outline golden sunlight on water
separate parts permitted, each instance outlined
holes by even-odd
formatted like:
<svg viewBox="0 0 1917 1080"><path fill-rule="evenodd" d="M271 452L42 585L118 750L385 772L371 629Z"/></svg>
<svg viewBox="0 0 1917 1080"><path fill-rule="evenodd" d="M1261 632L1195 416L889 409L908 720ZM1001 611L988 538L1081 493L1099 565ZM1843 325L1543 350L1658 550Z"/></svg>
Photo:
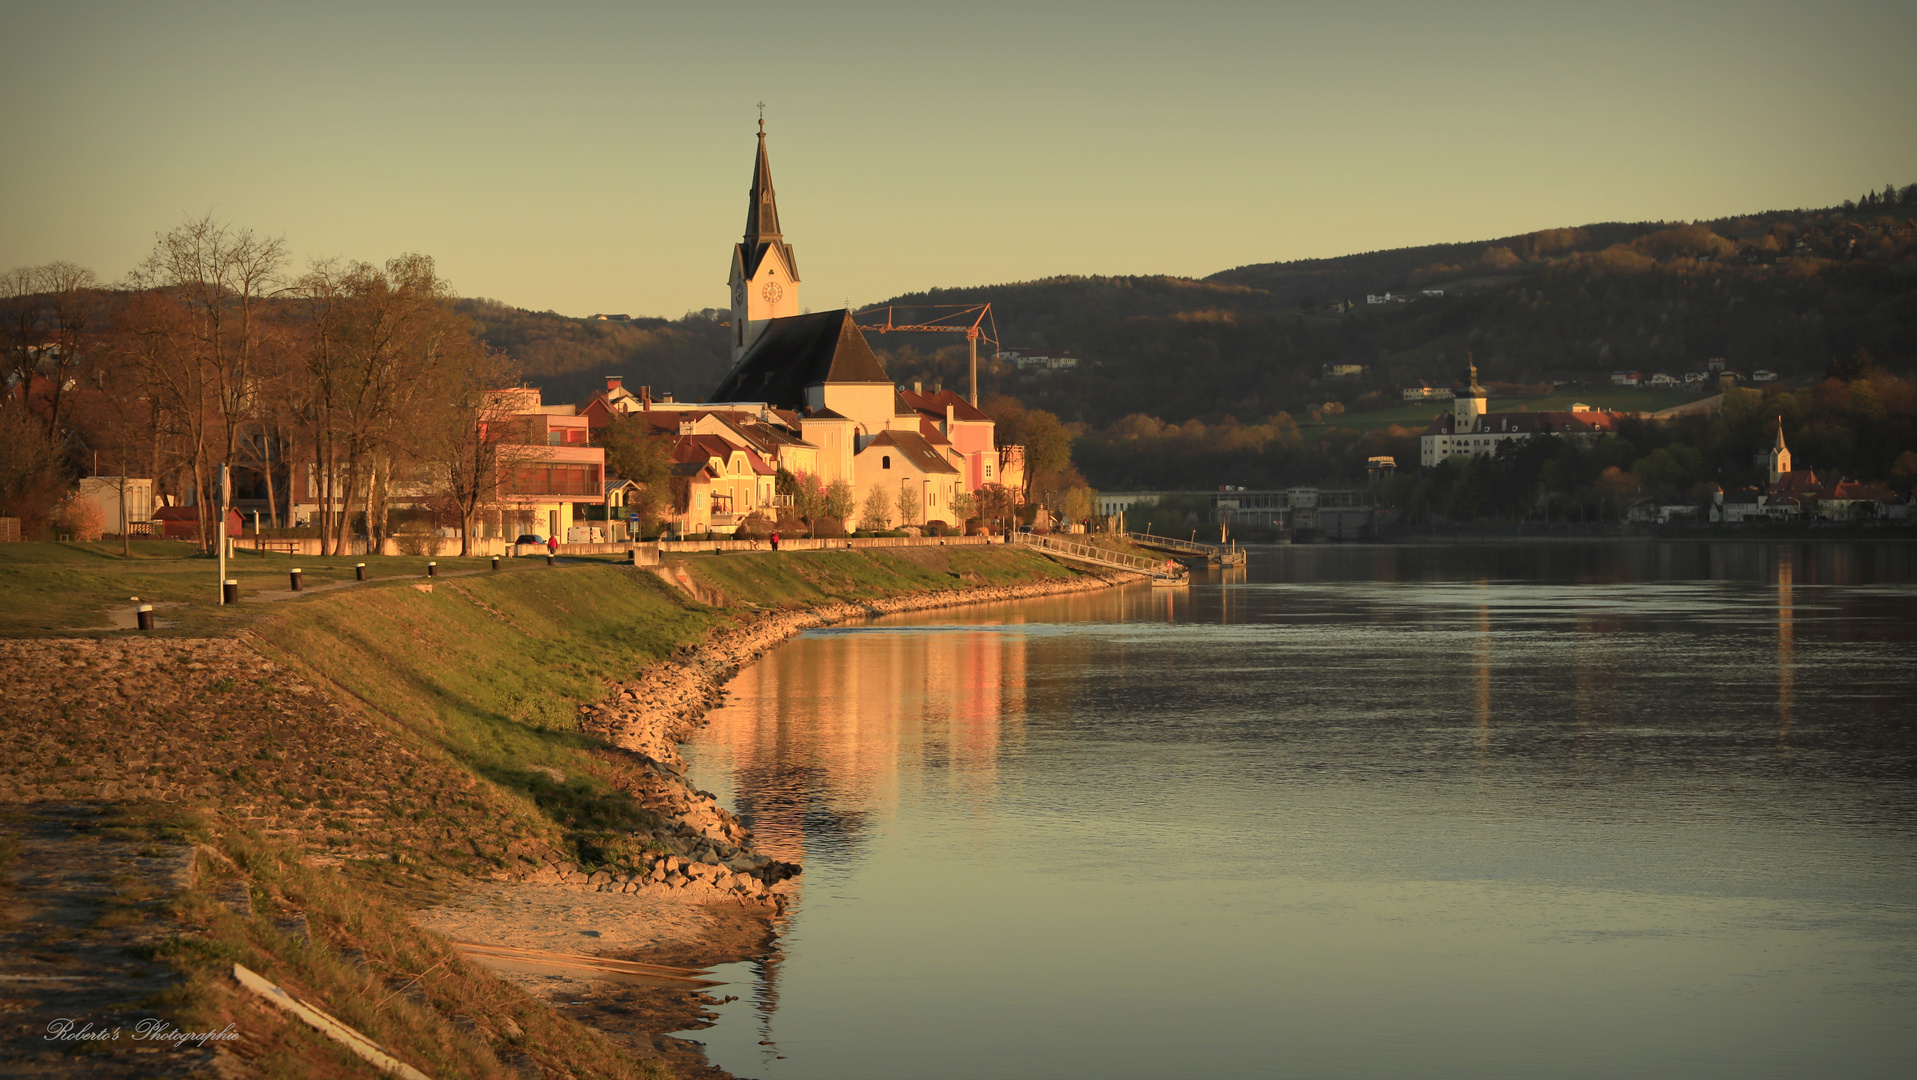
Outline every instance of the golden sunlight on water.
<svg viewBox="0 0 1917 1080"><path fill-rule="evenodd" d="M717 1065L750 1077L1525 1077L1902 1077L1917 1040L1917 622L1917 569L1910 549L1884 545L1603 544L1454 549L1363 547L1257 551L1248 570L1202 576L1187 594L1137 589L885 620L804 635L742 674L688 751L694 779L751 819L763 849L806 866L776 955L720 975L746 988L699 1037Z"/></svg>

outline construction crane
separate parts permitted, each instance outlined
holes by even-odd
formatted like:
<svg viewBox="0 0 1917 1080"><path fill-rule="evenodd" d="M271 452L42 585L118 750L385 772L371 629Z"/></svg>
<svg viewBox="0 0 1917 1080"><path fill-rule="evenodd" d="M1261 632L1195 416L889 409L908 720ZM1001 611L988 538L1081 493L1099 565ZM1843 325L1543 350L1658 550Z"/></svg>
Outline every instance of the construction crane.
<svg viewBox="0 0 1917 1080"><path fill-rule="evenodd" d="M979 305L908 305L909 312L950 311L945 315L936 315L925 321L903 324L894 321L895 305L855 313L854 318L874 316L882 310L885 314L885 323L858 323L860 330L879 333L902 332L944 332L965 333L970 351L970 402L975 409L978 405L978 343L982 339L990 343L996 351L1000 346L990 303Z"/></svg>

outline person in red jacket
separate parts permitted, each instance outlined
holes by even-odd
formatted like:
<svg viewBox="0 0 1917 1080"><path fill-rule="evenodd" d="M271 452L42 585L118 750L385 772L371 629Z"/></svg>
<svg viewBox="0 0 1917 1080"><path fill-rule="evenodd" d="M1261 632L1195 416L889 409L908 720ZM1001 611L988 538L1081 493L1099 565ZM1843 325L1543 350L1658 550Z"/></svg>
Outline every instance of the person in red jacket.
<svg viewBox="0 0 1917 1080"><path fill-rule="evenodd" d="M555 535L548 538L547 544L550 554L555 556L559 545L558 537Z"/></svg>

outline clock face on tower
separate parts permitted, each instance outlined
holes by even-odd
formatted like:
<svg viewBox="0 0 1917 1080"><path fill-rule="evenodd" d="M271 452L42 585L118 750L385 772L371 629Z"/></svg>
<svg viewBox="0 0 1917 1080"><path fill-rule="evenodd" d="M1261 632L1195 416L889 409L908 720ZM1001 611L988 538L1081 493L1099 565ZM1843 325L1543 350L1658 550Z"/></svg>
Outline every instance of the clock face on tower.
<svg viewBox="0 0 1917 1080"><path fill-rule="evenodd" d="M768 303L776 303L783 297L783 287L776 281L768 281L761 290L761 294Z"/></svg>

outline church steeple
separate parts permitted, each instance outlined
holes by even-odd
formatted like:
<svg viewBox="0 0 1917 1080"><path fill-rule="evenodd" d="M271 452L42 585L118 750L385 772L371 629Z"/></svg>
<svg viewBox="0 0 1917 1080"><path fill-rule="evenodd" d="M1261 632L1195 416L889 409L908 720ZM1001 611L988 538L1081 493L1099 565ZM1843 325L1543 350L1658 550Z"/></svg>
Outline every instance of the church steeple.
<svg viewBox="0 0 1917 1080"><path fill-rule="evenodd" d="M1769 453L1768 466L1769 483L1777 484L1782 476L1793 471L1791 454L1786 445L1783 433L1782 419L1780 414L1774 444Z"/></svg>
<svg viewBox="0 0 1917 1080"><path fill-rule="evenodd" d="M744 234L744 243L749 246L782 239L777 212L775 194L766 146L764 124L761 118L755 170L749 196L748 214Z"/></svg>
<svg viewBox="0 0 1917 1080"><path fill-rule="evenodd" d="M1467 352L1468 368L1468 385L1454 392L1454 429L1456 434L1469 434L1479 431L1488 408L1487 394L1478 381L1478 370L1471 354Z"/></svg>
<svg viewBox="0 0 1917 1080"><path fill-rule="evenodd" d="M757 152L743 241L735 245L728 285L730 295L733 333L732 354L736 364L770 320L799 314L798 289L800 279L792 246L783 241L769 161L763 120L761 116Z"/></svg>

